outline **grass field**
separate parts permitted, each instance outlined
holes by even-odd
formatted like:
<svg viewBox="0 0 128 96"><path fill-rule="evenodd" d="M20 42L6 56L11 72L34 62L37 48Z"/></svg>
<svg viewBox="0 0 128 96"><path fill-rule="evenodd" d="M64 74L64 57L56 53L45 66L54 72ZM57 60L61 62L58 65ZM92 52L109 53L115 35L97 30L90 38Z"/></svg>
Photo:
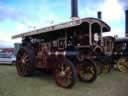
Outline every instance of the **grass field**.
<svg viewBox="0 0 128 96"><path fill-rule="evenodd" d="M0 65L0 96L128 96L128 73L123 73L115 71L112 71L112 72L108 74L104 74L100 75L94 83L89 84L80 82L81 81L77 81L75 86L71 89L64 89L57 86L56 85L52 77L52 75L48 74L41 73L39 72L34 74L34 76L30 77L21 77L16 74L16 70L15 66L7 65Z"/></svg>

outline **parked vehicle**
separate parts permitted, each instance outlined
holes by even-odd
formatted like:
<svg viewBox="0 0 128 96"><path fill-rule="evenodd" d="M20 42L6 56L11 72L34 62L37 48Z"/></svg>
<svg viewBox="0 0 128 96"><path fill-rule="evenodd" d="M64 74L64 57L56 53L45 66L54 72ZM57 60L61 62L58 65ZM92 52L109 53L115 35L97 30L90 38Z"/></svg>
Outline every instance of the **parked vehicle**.
<svg viewBox="0 0 128 96"><path fill-rule="evenodd" d="M16 58L13 54L5 53L0 53L0 63L3 64L15 64L16 60Z"/></svg>

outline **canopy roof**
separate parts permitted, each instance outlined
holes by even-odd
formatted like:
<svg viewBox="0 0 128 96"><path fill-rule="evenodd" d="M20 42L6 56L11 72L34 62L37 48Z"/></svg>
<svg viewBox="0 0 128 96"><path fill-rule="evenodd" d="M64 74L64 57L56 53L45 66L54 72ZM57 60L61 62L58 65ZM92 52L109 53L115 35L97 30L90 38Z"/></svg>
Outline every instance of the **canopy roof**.
<svg viewBox="0 0 128 96"><path fill-rule="evenodd" d="M83 23L86 23L91 24L96 23L101 27L103 32L107 32L111 30L110 29L109 25L106 24L106 23L99 19L95 18L82 18L84 19L79 19L71 21L64 23L59 24L50 26L48 27L43 28L34 30L29 32L23 33L13 36L12 37L13 39L21 37L22 39L24 37L37 35L42 34L47 32L51 32L52 30L52 32L57 31L64 29L66 29L79 26Z"/></svg>

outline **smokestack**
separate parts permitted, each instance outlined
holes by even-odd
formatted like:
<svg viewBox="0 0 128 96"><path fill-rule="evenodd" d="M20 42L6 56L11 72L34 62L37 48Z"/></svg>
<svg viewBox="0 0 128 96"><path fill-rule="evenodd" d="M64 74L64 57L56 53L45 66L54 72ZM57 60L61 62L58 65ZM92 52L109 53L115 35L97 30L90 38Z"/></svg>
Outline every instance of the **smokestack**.
<svg viewBox="0 0 128 96"><path fill-rule="evenodd" d="M128 10L126 10L125 13L125 36L128 37Z"/></svg>
<svg viewBox="0 0 128 96"><path fill-rule="evenodd" d="M78 1L76 0L71 0L71 19L74 20L79 18L78 15Z"/></svg>
<svg viewBox="0 0 128 96"><path fill-rule="evenodd" d="M102 15L101 11L98 11L97 16L98 19L102 19Z"/></svg>

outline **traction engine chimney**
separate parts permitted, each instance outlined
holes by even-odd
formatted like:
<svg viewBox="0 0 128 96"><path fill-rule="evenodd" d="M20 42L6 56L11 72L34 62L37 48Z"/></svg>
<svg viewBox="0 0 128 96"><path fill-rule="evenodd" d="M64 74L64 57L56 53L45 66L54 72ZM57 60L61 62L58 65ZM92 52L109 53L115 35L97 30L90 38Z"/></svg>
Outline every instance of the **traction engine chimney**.
<svg viewBox="0 0 128 96"><path fill-rule="evenodd" d="M125 36L128 37L128 10L126 10L125 13Z"/></svg>
<svg viewBox="0 0 128 96"><path fill-rule="evenodd" d="M76 0L71 0L71 19L74 20L79 18L78 15L78 1Z"/></svg>
<svg viewBox="0 0 128 96"><path fill-rule="evenodd" d="M98 19L102 19L102 12L100 11L97 12L97 17Z"/></svg>

